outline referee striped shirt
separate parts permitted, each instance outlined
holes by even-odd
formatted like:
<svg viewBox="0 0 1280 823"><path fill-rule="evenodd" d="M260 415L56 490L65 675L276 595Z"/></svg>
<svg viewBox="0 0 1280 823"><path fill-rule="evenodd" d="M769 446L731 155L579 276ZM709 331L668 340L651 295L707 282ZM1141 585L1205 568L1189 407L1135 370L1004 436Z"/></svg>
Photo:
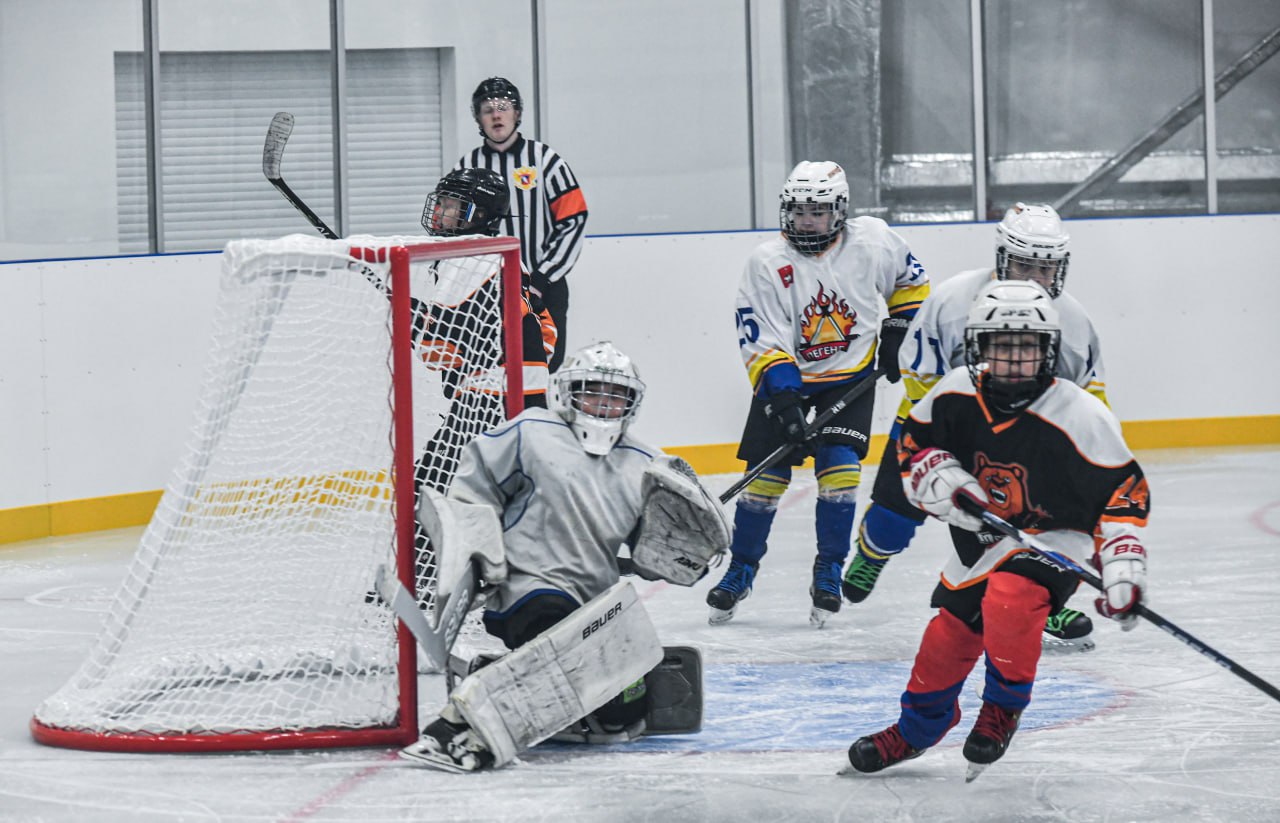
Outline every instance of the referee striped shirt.
<svg viewBox="0 0 1280 823"><path fill-rule="evenodd" d="M520 238L523 267L530 274L532 285L540 291L546 283L560 280L566 276L577 260L580 253L588 211L576 178L569 166L555 150L543 143L518 136L515 143L505 151L497 151L484 144L463 156L453 169L484 168L498 172L508 183L511 198L509 215L503 220L503 234Z"/></svg>

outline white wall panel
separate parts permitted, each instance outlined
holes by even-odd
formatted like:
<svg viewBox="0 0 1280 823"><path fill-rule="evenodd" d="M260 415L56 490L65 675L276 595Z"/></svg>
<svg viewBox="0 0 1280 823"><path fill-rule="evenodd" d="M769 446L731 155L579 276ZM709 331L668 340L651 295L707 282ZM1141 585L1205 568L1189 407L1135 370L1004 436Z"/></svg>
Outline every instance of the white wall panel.
<svg viewBox="0 0 1280 823"><path fill-rule="evenodd" d="M42 265L31 265L22 267L0 267L0 415L0 508L48 502L44 453L47 440L45 432L44 361L42 295Z"/></svg>
<svg viewBox="0 0 1280 823"><path fill-rule="evenodd" d="M165 485L189 430L209 333L219 266L217 255L182 256L0 265L0 293L5 319L0 331L0 508L155 489ZM1280 349L1280 328L1271 315L1280 298L1280 215L1070 221L1074 249L1067 289L1085 304L1102 334L1112 403L1122 421L1280 414L1280 394L1273 358ZM608 337L636 358L649 390L636 433L662 447L736 442L750 393L737 351L731 305L746 255L770 232L729 232L712 234L589 238L582 264L572 276L570 348ZM993 259L992 224L900 227L936 280ZM901 389L882 384L875 432L886 432Z"/></svg>

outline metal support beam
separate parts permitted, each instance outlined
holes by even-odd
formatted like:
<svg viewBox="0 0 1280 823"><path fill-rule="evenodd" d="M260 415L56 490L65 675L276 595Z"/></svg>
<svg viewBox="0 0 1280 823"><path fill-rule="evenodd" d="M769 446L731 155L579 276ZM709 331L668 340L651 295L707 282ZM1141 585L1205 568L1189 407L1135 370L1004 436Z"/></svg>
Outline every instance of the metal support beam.
<svg viewBox="0 0 1280 823"><path fill-rule="evenodd" d="M160 111L160 61L158 19L158 0L142 0L143 22L143 48L145 143L148 235L149 251L154 254L164 253L162 182L160 158L161 154Z"/></svg>
<svg viewBox="0 0 1280 823"><path fill-rule="evenodd" d="M985 61L983 11L983 0L970 0L971 68L972 112L974 222L981 222L987 220L988 204L988 194L987 190L988 174L985 115Z"/></svg>
<svg viewBox="0 0 1280 823"><path fill-rule="evenodd" d="M345 101L347 84L345 52L345 15L344 0L329 0L330 26L331 90L331 110L333 118L332 139L334 202L334 229L341 238L349 235L348 216L349 208L346 182L348 177L347 150L347 135L345 113Z"/></svg>
<svg viewBox="0 0 1280 823"><path fill-rule="evenodd" d="M1178 104L1163 120L1116 155L1109 159L1085 179L1052 204L1063 216L1067 216L1082 199L1112 184L1201 113L1201 103L1205 96L1203 87ZM1238 60L1216 78L1213 84L1215 100L1221 98L1237 84L1280 50L1280 26L1261 39Z"/></svg>

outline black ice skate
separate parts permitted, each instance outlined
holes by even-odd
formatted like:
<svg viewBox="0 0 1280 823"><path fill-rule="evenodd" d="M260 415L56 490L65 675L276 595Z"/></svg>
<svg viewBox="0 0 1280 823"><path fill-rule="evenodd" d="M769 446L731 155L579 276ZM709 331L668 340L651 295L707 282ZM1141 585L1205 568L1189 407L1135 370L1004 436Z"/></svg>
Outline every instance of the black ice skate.
<svg viewBox="0 0 1280 823"><path fill-rule="evenodd" d="M709 624L716 625L725 623L732 619L736 611L737 604L749 595L757 568L755 564L746 563L734 558L722 579L707 595L706 602L710 607Z"/></svg>
<svg viewBox="0 0 1280 823"><path fill-rule="evenodd" d="M1091 651L1096 647L1091 635L1093 626L1089 617L1079 611L1068 608L1064 608L1048 617L1042 637L1042 651L1052 653L1071 653Z"/></svg>
<svg viewBox="0 0 1280 823"><path fill-rule="evenodd" d="M1003 756L1017 728L1021 712L1011 712L985 699L974 727L965 742L963 753L968 763L966 782L972 782L988 766Z"/></svg>
<svg viewBox="0 0 1280 823"><path fill-rule="evenodd" d="M888 558L881 560L875 560L858 551L854 556L843 577L841 587L844 598L853 603L863 602L871 593L879 576L888 562Z"/></svg>
<svg viewBox="0 0 1280 823"><path fill-rule="evenodd" d="M812 602L809 620L810 624L816 628L821 628L829 618L840 610L841 604L840 582L841 562L828 560L818 557L814 561L812 583L809 591Z"/></svg>
<svg viewBox="0 0 1280 823"><path fill-rule="evenodd" d="M491 767L495 759L476 734L465 724L453 723L440 716L423 730L423 738L399 751L399 757L439 770L455 773L473 772Z"/></svg>
<svg viewBox="0 0 1280 823"><path fill-rule="evenodd" d="M902 736L896 723L883 731L860 738L853 743L847 753L853 770L864 773L873 773L922 754L924 749L917 750L909 745Z"/></svg>

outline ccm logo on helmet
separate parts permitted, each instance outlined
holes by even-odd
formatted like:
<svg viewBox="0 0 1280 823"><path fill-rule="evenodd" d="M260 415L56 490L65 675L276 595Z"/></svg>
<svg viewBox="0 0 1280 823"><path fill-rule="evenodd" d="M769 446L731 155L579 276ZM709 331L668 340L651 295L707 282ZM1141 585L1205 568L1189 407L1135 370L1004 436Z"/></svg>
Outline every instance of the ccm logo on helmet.
<svg viewBox="0 0 1280 823"><path fill-rule="evenodd" d="M622 611L622 603L618 602L607 611L604 615L593 620L591 624L583 628L581 636L583 640L587 639L590 635L602 627L614 617Z"/></svg>

